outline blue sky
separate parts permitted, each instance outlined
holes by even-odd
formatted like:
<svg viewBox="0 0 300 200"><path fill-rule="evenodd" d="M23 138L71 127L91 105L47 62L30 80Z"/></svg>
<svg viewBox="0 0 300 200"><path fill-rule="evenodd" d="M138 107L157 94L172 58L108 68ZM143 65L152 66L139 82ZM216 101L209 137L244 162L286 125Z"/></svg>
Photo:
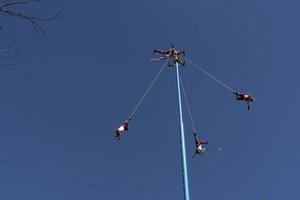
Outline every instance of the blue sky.
<svg viewBox="0 0 300 200"><path fill-rule="evenodd" d="M248 113L245 103L236 102L232 94L203 74L189 65L181 70L197 130L202 138L209 140L208 148L223 147L222 153L192 159L194 148L191 127L186 110L184 111L191 199L224 200L259 200L265 197L270 200L295 199L300 196L298 186L300 182L300 159L297 148L299 139L299 69L300 59L298 55L300 43L299 1L295 1L245 0L185 1L145 1L131 0L75 2L47 1L35 7L26 8L32 13L48 15L62 8L63 12L61 18L43 25L47 33L45 37L33 33L29 24L17 19L1 17L1 22L6 25L6 33L14 38L16 47L21 53L13 70L0 69L0 121L0 198L8 200L27 199L61 200L98 199L114 200L125 199L135 200L170 199L182 199L182 194L177 102L175 69L169 68L165 70L131 121L130 129L117 145L112 133L122 120L126 119L148 85L159 70L161 65L149 62L154 48L166 48L172 40L179 49L186 48L186 56L235 89L252 93L257 100Z"/></svg>

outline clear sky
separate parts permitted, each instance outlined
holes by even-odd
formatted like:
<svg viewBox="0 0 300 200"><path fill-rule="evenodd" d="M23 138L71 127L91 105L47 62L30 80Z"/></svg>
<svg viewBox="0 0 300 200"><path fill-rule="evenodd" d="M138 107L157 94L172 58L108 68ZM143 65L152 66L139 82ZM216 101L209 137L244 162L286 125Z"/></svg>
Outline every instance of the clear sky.
<svg viewBox="0 0 300 200"><path fill-rule="evenodd" d="M91 0L87 2L80 1L52 0L43 3L36 7L25 7L31 13L47 16L63 8L62 18L42 25L47 32L45 37L33 33L29 24L17 19L1 16L0 20L5 26L6 33L15 40L14 45L21 53L13 70L0 69L0 199L11 200L27 199L34 200L80 200L84 199L127 200L149 200L158 199L179 200L183 198L182 194L177 102L175 69L171 68L165 70L131 121L130 129L118 145L113 136L114 131L129 114L162 65L149 62L154 48L168 48L170 40L174 42L178 49L185 48L187 56L233 88L254 94L256 101L249 112L245 103L236 102L233 95L215 82L189 65L181 70L197 130L201 137L209 141L207 148L214 149L220 146L224 149L221 153L192 159L194 144L191 127L186 110L184 111L191 199L220 200L261 200L264 196L269 200L298 199L300 195L300 159L298 145L300 137L299 126L299 66L300 24L299 1L257 0L216 0L210 1L188 0L145 1L137 0Z"/></svg>

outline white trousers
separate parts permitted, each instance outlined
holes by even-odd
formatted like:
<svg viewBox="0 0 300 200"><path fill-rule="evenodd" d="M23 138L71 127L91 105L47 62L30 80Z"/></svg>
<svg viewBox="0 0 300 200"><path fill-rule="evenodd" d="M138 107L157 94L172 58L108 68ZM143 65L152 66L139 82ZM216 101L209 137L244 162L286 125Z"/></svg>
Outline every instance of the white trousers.
<svg viewBox="0 0 300 200"><path fill-rule="evenodd" d="M124 131L125 129L125 128L122 124L122 126L118 128L118 130L120 133Z"/></svg>

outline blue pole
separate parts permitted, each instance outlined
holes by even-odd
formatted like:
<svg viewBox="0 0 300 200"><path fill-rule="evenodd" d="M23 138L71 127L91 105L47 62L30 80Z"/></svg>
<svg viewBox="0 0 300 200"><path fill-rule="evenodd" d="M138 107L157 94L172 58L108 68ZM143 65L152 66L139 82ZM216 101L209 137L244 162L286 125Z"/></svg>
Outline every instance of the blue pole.
<svg viewBox="0 0 300 200"><path fill-rule="evenodd" d="M180 63L176 62L177 84L178 96L179 109L180 127L180 132L181 150L181 158L182 164L183 180L184 198L184 200L190 200L189 189L188 177L187 164L186 155L185 138L184 129L182 113L181 96L180 84L179 69L179 64Z"/></svg>

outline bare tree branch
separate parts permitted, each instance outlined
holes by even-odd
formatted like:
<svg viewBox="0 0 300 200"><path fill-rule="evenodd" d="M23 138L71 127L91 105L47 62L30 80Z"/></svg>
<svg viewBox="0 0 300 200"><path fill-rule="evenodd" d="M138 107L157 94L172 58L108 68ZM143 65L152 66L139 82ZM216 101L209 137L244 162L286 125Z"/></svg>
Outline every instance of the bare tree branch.
<svg viewBox="0 0 300 200"><path fill-rule="evenodd" d="M57 12L54 16L48 17L45 18L34 15L28 14L24 11L20 10L20 6L40 2L43 0L10 0L9 3L0 3L0 14L4 15L5 16L15 17L28 22L32 25L33 29L33 31L37 33L41 32L44 36L46 34L45 31L40 24L41 22L50 21L60 16L61 11ZM14 41L12 40L8 37L0 37L0 67L8 68L9 69L13 69L12 66L16 64L16 60L15 59L19 56L19 52L15 50L16 49L11 47L14 45ZM0 25L0 32L3 33L3 26Z"/></svg>
<svg viewBox="0 0 300 200"><path fill-rule="evenodd" d="M39 23L39 22L46 21L50 21L58 17L61 13L61 11L58 12L53 16L46 18L44 18L32 15L27 14L21 11L17 11L13 10L13 7L17 5L34 3L35 2L39 2L43 0L24 0L22 1L16 1L9 3L4 4L0 4L0 14L7 16L11 16L19 18L27 21L30 22L35 32L42 32L44 36L45 35L45 31L44 30Z"/></svg>

